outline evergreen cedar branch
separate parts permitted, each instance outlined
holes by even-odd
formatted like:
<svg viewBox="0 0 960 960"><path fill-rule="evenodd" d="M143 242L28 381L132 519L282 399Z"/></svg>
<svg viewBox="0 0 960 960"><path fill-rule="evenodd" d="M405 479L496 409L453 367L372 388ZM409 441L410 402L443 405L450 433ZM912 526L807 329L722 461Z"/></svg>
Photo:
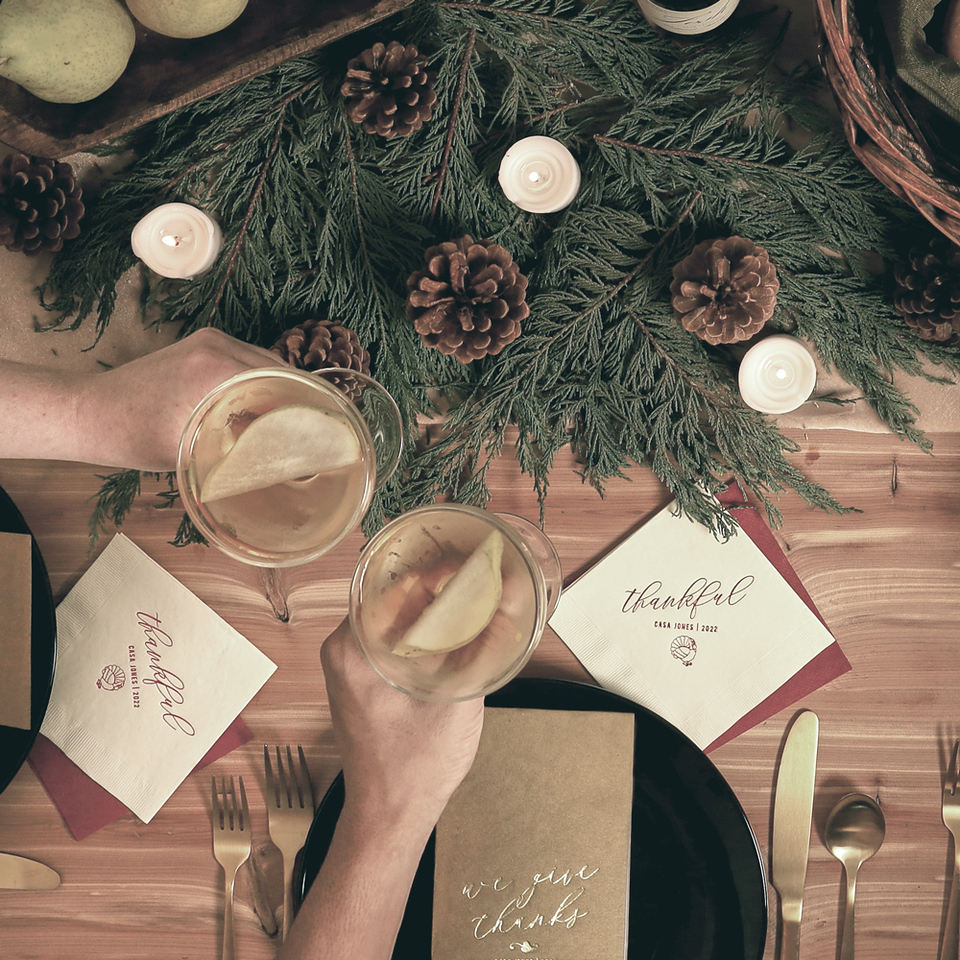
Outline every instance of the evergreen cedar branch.
<svg viewBox="0 0 960 960"><path fill-rule="evenodd" d="M395 396L413 433L418 412L433 413L435 400L454 401L443 436L430 446L411 444L403 468L378 497L367 519L368 531L399 512L448 492L462 502L485 503L487 466L503 447L509 423L519 427L518 458L544 502L553 455L568 441L581 453L584 477L599 490L637 461L651 467L676 496L681 510L725 535L731 523L706 496L733 474L763 502L776 523L776 495L789 488L820 509L846 510L790 462L796 445L738 399L731 356L686 332L673 319L669 291L672 266L704 238L739 234L768 249L782 284L771 326L810 338L824 362L857 387L896 433L925 446L912 405L889 382L892 370L921 374L924 359L958 370L957 350L915 338L892 309L886 277L866 270L861 250L896 260L899 241L925 231L917 216L864 171L837 130L823 122L811 93L819 88L811 75L780 76L770 64L782 36L770 18L750 19L708 37L681 41L650 29L631 0L584 5L570 0L502 0L489 4L419 0L392 20L160 119L111 149L135 148L139 157L92 202L83 234L58 257L42 293L57 325L76 327L94 312L98 337L111 317L119 277L136 262L124 238L147 209L172 199L198 202L223 223L226 249L210 274L188 283L160 282L145 298L166 322L188 317L184 332L208 324L267 347L298 319L326 315L357 331L372 356L373 373ZM520 338L498 355L467 365L424 348L404 316L405 281L430 245L468 234L505 246L529 280L530 313ZM346 119L340 87L346 63L374 41L394 39L417 46L437 72L438 103L431 121L408 138L373 138ZM504 198L495 175L509 143L531 133L555 136L571 146L584 173L582 191L568 211L545 217L522 213ZM139 490L139 483L108 478L92 528L120 520ZM795 153L779 135L785 117L818 134L807 148Z"/></svg>

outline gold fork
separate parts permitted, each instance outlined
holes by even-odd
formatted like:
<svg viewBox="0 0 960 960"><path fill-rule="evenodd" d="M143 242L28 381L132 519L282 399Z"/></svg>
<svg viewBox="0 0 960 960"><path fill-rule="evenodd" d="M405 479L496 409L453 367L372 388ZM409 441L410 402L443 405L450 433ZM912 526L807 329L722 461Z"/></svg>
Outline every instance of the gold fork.
<svg viewBox="0 0 960 960"><path fill-rule="evenodd" d="M212 818L214 855L224 871L225 879L224 926L222 960L235 960L235 949L233 915L233 897L236 874L239 868L249 858L251 847L249 811L242 777L239 777L240 805L238 809L237 795L232 775L228 785L225 778L221 776L221 789L218 795L216 776L212 778Z"/></svg>
<svg viewBox="0 0 960 960"><path fill-rule="evenodd" d="M303 846L314 815L314 803L309 773L302 747L298 745L299 773L295 769L290 745L286 747L286 770L283 762L280 745L275 746L277 776L275 780L272 767L269 748L264 744L264 760L269 831L271 839L281 852L283 863L284 886L283 939L287 938L293 914L293 874L296 858Z"/></svg>
<svg viewBox="0 0 960 960"><path fill-rule="evenodd" d="M950 764L944 780L942 806L942 818L945 825L952 835L954 842L954 859L949 901L943 936L940 960L957 960L960 952L960 873L960 791L958 791L958 759L960 759L960 739L954 743Z"/></svg>

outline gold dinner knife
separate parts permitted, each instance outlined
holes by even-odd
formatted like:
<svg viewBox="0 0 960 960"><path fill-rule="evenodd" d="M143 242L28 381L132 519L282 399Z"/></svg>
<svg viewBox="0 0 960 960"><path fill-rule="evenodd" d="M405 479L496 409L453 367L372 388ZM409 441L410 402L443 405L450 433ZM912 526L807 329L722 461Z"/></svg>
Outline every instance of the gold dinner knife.
<svg viewBox="0 0 960 960"><path fill-rule="evenodd" d="M809 848L819 728L819 717L811 711L805 711L798 716L790 730L781 756L776 788L773 824L772 859L772 882L780 897L782 936L781 960L798 960L803 893Z"/></svg>
<svg viewBox="0 0 960 960"><path fill-rule="evenodd" d="M49 890L57 888L60 883L60 877L58 873L44 864L34 860L6 853L0 853L0 888L5 889L40 890Z"/></svg>

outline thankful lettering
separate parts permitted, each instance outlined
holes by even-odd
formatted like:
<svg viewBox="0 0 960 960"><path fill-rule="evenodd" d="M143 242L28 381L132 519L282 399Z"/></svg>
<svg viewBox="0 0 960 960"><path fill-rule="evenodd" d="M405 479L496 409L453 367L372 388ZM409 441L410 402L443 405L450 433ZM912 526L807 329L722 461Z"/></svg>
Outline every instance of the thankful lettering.
<svg viewBox="0 0 960 960"><path fill-rule="evenodd" d="M194 736L196 732L194 726L176 710L185 703L184 689L186 685L178 675L162 666L162 648L171 648L174 644L173 638L161 628L159 615L138 612L138 625L143 631L145 638L145 645L151 676L142 677L142 685L154 685L160 696L160 705L164 722L173 729L181 732L188 736Z"/></svg>
<svg viewBox="0 0 960 960"><path fill-rule="evenodd" d="M742 601L748 589L756 579L750 575L739 578L728 590L719 580L708 581L704 578L697 578L678 596L664 593L662 581L653 581L640 590L632 589L626 591L627 597L622 606L622 613L635 613L643 609L663 610L672 608L678 610L689 610L689 619L694 620L700 608L711 606L733 606Z"/></svg>

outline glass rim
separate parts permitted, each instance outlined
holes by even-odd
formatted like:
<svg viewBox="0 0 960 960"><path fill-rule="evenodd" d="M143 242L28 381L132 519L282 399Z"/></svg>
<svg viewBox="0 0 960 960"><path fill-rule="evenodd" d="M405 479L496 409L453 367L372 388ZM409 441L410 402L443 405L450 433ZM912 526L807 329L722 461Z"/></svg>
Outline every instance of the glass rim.
<svg viewBox="0 0 960 960"><path fill-rule="evenodd" d="M309 371L278 365L245 370L223 381L210 390L192 410L182 430L178 450L176 473L178 490L185 510L198 531L224 553L232 558L254 566L274 568L298 565L309 562L331 551L359 525L374 497L376 478L376 458L372 437L361 414L339 389ZM192 486L186 475L192 449L204 417L214 405L234 387L247 381L271 379L296 380L314 389L326 398L331 398L356 431L364 455L366 483L364 493L349 523L338 536L321 547L300 551L287 555L255 548L238 546L226 539L198 510Z"/></svg>
<svg viewBox="0 0 960 960"><path fill-rule="evenodd" d="M373 388L383 400L387 402L399 425L396 453L389 466L385 467L378 462L375 491L379 491L395 473L400 464L406 444L403 426L403 418L398 403L390 391L378 380L370 374L347 367L332 366L319 368L310 372L322 379L328 374L345 374L344 379L349 376L364 384L366 388ZM376 445L370 425L361 414L373 442L375 452Z"/></svg>
<svg viewBox="0 0 960 960"><path fill-rule="evenodd" d="M492 511L470 505L454 503L438 503L417 507L402 514L385 524L365 545L357 561L350 585L348 607L348 616L354 640L364 657L380 678L396 689L412 697L423 701L452 703L481 698L505 685L521 671L538 645L548 621L548 600L545 574L529 546L518 531ZM536 610L533 628L521 653L508 668L490 680L478 691L453 697L410 689L385 674L367 651L356 613L364 575L377 548L390 537L397 528L414 517L437 512L446 513L461 513L481 519L500 531L517 550L530 575L534 591Z"/></svg>

